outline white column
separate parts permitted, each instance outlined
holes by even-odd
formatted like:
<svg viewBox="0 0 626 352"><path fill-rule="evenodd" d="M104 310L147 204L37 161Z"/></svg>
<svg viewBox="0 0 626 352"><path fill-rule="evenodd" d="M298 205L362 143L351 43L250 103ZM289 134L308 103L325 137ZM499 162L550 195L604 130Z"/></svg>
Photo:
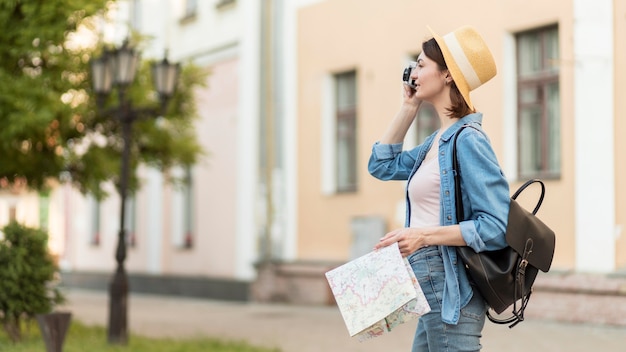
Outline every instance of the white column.
<svg viewBox="0 0 626 352"><path fill-rule="evenodd" d="M285 0L286 9L283 13L284 28L283 35L283 43L284 67L285 73L283 77L284 90L283 109L285 113L283 135L284 142L285 194L286 203L282 208L284 212L285 225L284 234L285 238L283 252L283 260L296 260L297 252L297 216L298 212L297 205L297 188L297 165L298 101L298 85L297 28L298 9L297 1L291 0Z"/></svg>
<svg viewBox="0 0 626 352"><path fill-rule="evenodd" d="M256 0L242 0L239 9L241 9L242 25L240 52L239 100L237 125L238 133L237 177L238 183L237 206L236 261L235 277L239 279L250 279L255 277L254 262L257 258L258 227L256 210L257 206L258 186L259 98L260 50L259 46L260 38L260 2Z"/></svg>
<svg viewBox="0 0 626 352"><path fill-rule="evenodd" d="M503 135L504 156L502 164L503 171L510 182L516 180L517 176L517 154L518 150L517 141L517 136L518 130L517 125L518 121L517 114L517 71L516 44L515 35L512 33L505 33L503 40L503 49L504 59L499 70L503 78L504 86L503 93L504 105L503 116L504 120L502 133Z"/></svg>
<svg viewBox="0 0 626 352"><path fill-rule="evenodd" d="M574 72L575 180L576 270L586 272L608 272L615 269L615 200L613 121L614 117L613 68L613 0L574 0L574 51L575 65ZM568 123L567 118L562 118L563 123Z"/></svg>

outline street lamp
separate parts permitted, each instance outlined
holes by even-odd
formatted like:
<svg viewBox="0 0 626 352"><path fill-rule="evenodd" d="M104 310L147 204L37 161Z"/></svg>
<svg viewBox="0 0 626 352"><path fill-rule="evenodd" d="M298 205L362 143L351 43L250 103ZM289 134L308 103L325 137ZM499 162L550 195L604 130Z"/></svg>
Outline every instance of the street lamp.
<svg viewBox="0 0 626 352"><path fill-rule="evenodd" d="M120 48L113 50L105 50L101 57L96 58L91 61L92 82L94 91L97 97L97 104L102 113L117 118L121 125L122 129L123 149L121 157L121 171L119 185L119 192L121 205L120 214L120 223L117 247L115 256L117 267L110 286L108 338L109 343L126 344L128 340L127 316L128 296L128 278L124 266L124 262L126 258L126 232L125 225L126 201L130 169L130 151L132 131L132 125L137 119L147 117L155 117L165 112L169 100L174 92L180 69L180 65L171 63L165 58L160 62L153 64L152 71L154 84L161 104L160 109L148 108L135 108L126 95L126 90L133 81L140 61L140 54L125 41ZM118 94L118 106L103 111L104 104L113 87L117 88Z"/></svg>

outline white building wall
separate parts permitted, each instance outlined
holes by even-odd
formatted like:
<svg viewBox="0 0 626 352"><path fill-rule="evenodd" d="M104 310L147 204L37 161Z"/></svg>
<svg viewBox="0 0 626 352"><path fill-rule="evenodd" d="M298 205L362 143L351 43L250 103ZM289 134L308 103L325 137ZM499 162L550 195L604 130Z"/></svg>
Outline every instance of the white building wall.
<svg viewBox="0 0 626 352"><path fill-rule="evenodd" d="M251 18L258 17L258 13L254 13L254 8L240 2L233 6L217 7L215 1L199 1L196 14L185 18L184 2L161 1L157 7L153 2L143 1L141 7L141 20L138 29L142 34L153 37L152 43L144 50L154 58L160 58L166 49L171 61L185 63L191 62L210 72L206 88L201 88L197 97L200 119L197 125L198 138L208 154L193 170L194 186L194 244L192 249L184 250L179 246L172 245L172 239L149 239L148 247L161 248L160 254L152 250L148 257L151 264L160 259L163 273L202 275L247 279L254 276L253 264L256 252L255 201L255 192L238 185L247 183L254 185L257 165L255 137L257 133L255 122L256 115L254 98L258 93L254 80L254 72L244 65L248 62L255 63L254 58L259 52L241 50L247 28L251 29L246 33L254 35L255 31L250 28L254 21L245 22L243 18L249 12ZM167 229L156 231L170 237L174 235L171 229L174 221L172 203L160 209L159 215L166 222L157 222L153 227L168 224ZM176 199L176 190L166 186L161 182L160 188L166 187L172 195L171 199ZM231 203L243 205L244 211L238 211L236 206L230 207ZM237 72L229 68L234 63L241 66ZM239 93L233 92L231 82L240 88ZM250 113L239 111L242 107L252 109ZM250 59L246 61L244 57L249 55ZM159 190L151 187L153 193Z"/></svg>
<svg viewBox="0 0 626 352"><path fill-rule="evenodd" d="M195 196L197 209L194 248L186 251L171 245L171 239L160 238L153 234L171 235L171 205L167 205L159 210L162 221L151 222L149 236L144 238L137 251L146 246L150 248L146 258L148 263L141 264L136 260L129 260L129 271L134 267L154 273L199 274L251 279L255 276L254 263L257 258L257 237L259 232L258 195L258 141L260 52L259 39L260 2L250 0L237 1L234 5L216 7L216 1L199 1L196 15L184 18L184 1L138 1L128 8L140 12L127 16L136 20L133 25L137 31L152 38L150 43L143 51L144 57L161 58L166 49L171 62L191 62L209 70L215 69L216 78L209 77L209 86L203 90L198 102L200 118L198 126L199 139L209 155L194 168ZM232 80L238 87L234 112L222 103L208 106L206 101L214 101L222 88L225 80ZM157 202L170 200L167 195L159 198L157 188L169 188L166 192L177 192L162 184L154 186L159 181L149 176L142 191ZM233 62L239 67L230 78L224 76ZM147 215L148 222L157 214ZM235 198L233 209L228 205ZM169 224L166 229L155 229ZM155 262L160 257L160 268Z"/></svg>
<svg viewBox="0 0 626 352"><path fill-rule="evenodd" d="M181 221L174 216L171 201L177 198L176 190L168 186L158 171L140 167L138 174L144 185L136 196L137 207L136 222L137 246L127 248L126 266L128 271L156 274L203 275L249 280L256 276L254 265L259 258L259 238L265 218L263 207L265 200L259 177L261 79L262 72L260 35L262 2L255 0L238 0L232 5L217 8L216 1L198 1L196 16L184 18L184 2L165 0L128 0L115 3L111 15L112 25L101 24L102 40L120 45L132 29L150 40L141 48L143 59L161 59L166 51L170 62L192 63L209 70L216 69L215 82L210 75L208 87L202 89L198 103L200 118L198 125L199 139L209 155L193 168L195 209L194 248L187 250L175 244L173 226ZM275 170L272 196L277 212L272 229L282 259L296 259L297 183L296 167L297 85L297 13L300 7L317 1L283 0L278 2L274 27L282 29L274 33L276 46L273 51L283 65L272 78L284 96L275 97L276 110L281 112L280 143L284 148L281 170ZM65 270L110 272L114 269L119 223L119 197L111 187L111 196L101 203L100 245L90 243L94 218L91 201L74 190L64 190L66 200L63 209L65 229L61 235L62 266ZM237 87L232 107L207 105L206 101L213 101L224 88L224 80L232 80ZM238 66L234 72L229 67L233 64ZM223 74L231 74L230 79Z"/></svg>

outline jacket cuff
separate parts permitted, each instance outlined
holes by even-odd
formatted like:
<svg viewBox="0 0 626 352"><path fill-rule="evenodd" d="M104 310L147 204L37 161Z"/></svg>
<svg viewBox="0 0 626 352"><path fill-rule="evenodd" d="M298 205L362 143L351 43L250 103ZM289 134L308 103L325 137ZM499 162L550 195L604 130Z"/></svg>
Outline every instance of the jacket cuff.
<svg viewBox="0 0 626 352"><path fill-rule="evenodd" d="M379 160L386 159L391 159L398 155L401 151L402 153L403 143L390 144L382 144L377 141L373 146L373 153L375 157Z"/></svg>
<svg viewBox="0 0 626 352"><path fill-rule="evenodd" d="M485 244L482 240L477 231L473 220L467 220L459 223L461 234L467 245L477 252L485 251Z"/></svg>

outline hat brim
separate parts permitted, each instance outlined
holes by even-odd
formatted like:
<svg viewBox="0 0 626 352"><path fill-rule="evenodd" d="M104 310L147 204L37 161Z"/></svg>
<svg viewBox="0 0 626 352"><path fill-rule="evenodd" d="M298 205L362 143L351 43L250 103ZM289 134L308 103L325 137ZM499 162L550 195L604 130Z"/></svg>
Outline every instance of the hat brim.
<svg viewBox="0 0 626 352"><path fill-rule="evenodd" d="M428 30L430 31L441 50L445 61L449 71L456 85L464 99L470 109L474 110L474 107L471 101L470 96L470 90L469 86L462 73L461 70L454 59L444 39L435 32L431 27L427 25Z"/></svg>

